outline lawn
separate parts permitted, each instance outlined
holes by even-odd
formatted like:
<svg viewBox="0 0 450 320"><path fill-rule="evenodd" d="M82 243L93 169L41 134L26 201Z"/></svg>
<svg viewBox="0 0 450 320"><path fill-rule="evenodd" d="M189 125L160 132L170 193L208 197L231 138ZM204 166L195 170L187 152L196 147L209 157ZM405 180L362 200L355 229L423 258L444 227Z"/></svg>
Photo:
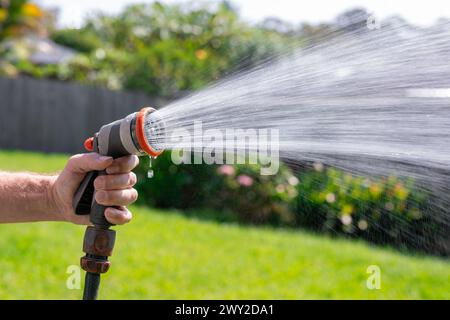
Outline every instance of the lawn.
<svg viewBox="0 0 450 320"><path fill-rule="evenodd" d="M407 298L417 299L450 298L450 263L445 260L430 257L402 254L390 249L373 247L363 242L335 239L293 230L285 230L208 222L187 218L178 212L133 207L134 219L129 225L118 227L117 242L110 272L103 277L100 297L106 299L289 299L340 298L344 299ZM84 227L60 223L35 223L31 224L0 225L0 299L79 299L81 290L70 290L66 288L67 269L70 265L77 264L80 256ZM4 151L0 153L0 169L50 172L62 169L66 156ZM367 269L372 264L381 268L381 290L369 290L366 285Z"/></svg>

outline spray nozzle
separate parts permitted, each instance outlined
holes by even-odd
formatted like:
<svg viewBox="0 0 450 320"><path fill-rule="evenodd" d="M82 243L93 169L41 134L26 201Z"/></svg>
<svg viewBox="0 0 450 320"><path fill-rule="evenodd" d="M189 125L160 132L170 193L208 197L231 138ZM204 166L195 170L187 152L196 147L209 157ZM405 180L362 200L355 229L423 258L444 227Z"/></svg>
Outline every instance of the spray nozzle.
<svg viewBox="0 0 450 320"><path fill-rule="evenodd" d="M147 107L142 109L136 114L134 128L132 132L134 142L141 152L145 153L152 157L156 157L162 153L164 149L165 124L161 117L158 114L155 109Z"/></svg>

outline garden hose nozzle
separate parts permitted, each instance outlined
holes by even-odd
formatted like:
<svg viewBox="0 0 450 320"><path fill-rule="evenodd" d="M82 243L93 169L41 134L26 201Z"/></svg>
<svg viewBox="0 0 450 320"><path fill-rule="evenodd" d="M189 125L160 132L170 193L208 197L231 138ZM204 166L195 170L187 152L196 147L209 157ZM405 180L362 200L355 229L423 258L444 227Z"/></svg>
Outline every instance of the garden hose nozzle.
<svg viewBox="0 0 450 320"><path fill-rule="evenodd" d="M165 133L165 125L154 108L146 107L137 112L131 114L124 118L105 125L91 138L87 139L84 144L87 151L100 153L100 155L118 158L123 156L132 155L156 157L163 152L163 145ZM90 221L93 225L87 227L84 238L83 251L86 255L81 258L80 262L82 269L86 271L86 276L83 299L88 300L93 300L97 298L100 279L100 274L108 271L110 264L107 257L111 256L115 241L115 231L110 229L112 225L106 219L104 214L106 207L99 204L95 201L95 194L94 181L97 176L107 174L105 170L89 172L80 185L73 199L73 207L77 215L90 215Z"/></svg>

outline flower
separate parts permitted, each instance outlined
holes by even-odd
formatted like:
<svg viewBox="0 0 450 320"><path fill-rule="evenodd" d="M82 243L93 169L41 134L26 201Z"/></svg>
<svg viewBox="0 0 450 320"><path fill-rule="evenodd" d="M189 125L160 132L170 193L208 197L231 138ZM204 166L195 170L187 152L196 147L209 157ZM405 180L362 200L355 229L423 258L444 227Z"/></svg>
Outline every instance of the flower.
<svg viewBox="0 0 450 320"><path fill-rule="evenodd" d="M35 4L29 3L27 3L23 5L21 9L22 9L22 13L26 16L39 18L43 16L43 13L41 9Z"/></svg>
<svg viewBox="0 0 450 320"><path fill-rule="evenodd" d="M299 184L299 180L298 178L294 176L290 176L288 179L288 183L293 186L295 186Z"/></svg>
<svg viewBox="0 0 450 320"><path fill-rule="evenodd" d="M253 178L247 175L239 175L237 178L238 183L243 186L246 187L250 187L253 183Z"/></svg>
<svg viewBox="0 0 450 320"><path fill-rule="evenodd" d="M235 171L233 167L229 165L223 165L219 167L217 171L218 171L219 174L226 176L230 176L234 175Z"/></svg>
<svg viewBox="0 0 450 320"><path fill-rule="evenodd" d="M208 56L208 55L207 51L203 50L204 49L200 49L195 51L195 55L198 60L203 60L207 58Z"/></svg>
<svg viewBox="0 0 450 320"><path fill-rule="evenodd" d="M368 222L365 220L360 220L358 223L358 228L361 230L366 230L368 227Z"/></svg>
<svg viewBox="0 0 450 320"><path fill-rule="evenodd" d="M328 193L326 196L326 201L329 203L334 203L336 199L336 197L334 193Z"/></svg>
<svg viewBox="0 0 450 320"><path fill-rule="evenodd" d="M350 215L346 214L345 214L341 216L341 222L345 225L347 226L351 224L352 222L352 217Z"/></svg>
<svg viewBox="0 0 450 320"><path fill-rule="evenodd" d="M323 164L319 162L315 162L313 165L313 166L315 170L315 171L320 172L322 172L324 168Z"/></svg>

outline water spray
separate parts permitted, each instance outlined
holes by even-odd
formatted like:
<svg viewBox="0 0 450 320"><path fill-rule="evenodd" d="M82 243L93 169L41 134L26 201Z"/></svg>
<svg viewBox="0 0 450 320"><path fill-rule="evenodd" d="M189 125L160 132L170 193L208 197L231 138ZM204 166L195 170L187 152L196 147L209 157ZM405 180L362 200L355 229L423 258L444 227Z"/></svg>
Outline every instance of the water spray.
<svg viewBox="0 0 450 320"><path fill-rule="evenodd" d="M83 300L93 300L97 298L100 281L100 274L107 272L110 266L108 258L112 253L115 242L115 231L109 228L113 225L107 221L104 214L106 207L99 204L95 201L95 194L94 181L97 176L106 175L106 170L89 172L80 185L73 199L73 207L77 215L90 215L90 221L93 225L87 227L84 237L83 251L86 255L81 258L80 265L86 272ZM145 156L147 155L151 158L155 158L163 152L162 136L164 138L165 126L163 121L154 108L147 107L124 118L103 126L93 137L86 140L84 145L87 151L96 152L102 155L117 158L129 155ZM148 176L154 175L150 168Z"/></svg>

